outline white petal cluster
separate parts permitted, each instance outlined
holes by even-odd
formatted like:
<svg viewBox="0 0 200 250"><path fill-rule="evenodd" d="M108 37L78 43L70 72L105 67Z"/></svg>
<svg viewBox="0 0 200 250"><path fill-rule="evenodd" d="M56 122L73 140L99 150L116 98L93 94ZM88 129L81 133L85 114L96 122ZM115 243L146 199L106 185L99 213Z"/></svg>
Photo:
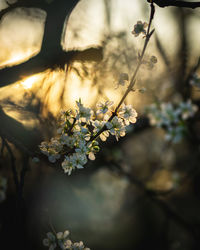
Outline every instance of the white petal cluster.
<svg viewBox="0 0 200 250"><path fill-rule="evenodd" d="M85 164L90 160L95 160L95 155L100 149L97 141L98 137L103 141L106 141L110 134L115 136L117 140L126 134L126 127L131 123L136 123L137 112L133 109L131 105L124 105L111 120L112 112L111 110L113 103L109 101L101 102L96 105L99 108L96 112L96 116L94 116L95 112L89 108L83 106L80 100L76 102L78 108L74 112L71 110L61 112L60 125L57 131L58 135L50 140L50 142L43 142L39 145L41 152L47 156L50 162L55 163L59 158L61 161L61 166L66 174L70 175L73 170L78 169L82 169Z"/></svg>
<svg viewBox="0 0 200 250"><path fill-rule="evenodd" d="M191 100L186 101L188 102L181 102L179 106L179 111L181 115L183 120L185 120L189 118L195 116L193 115L197 112L198 108L197 105L192 104Z"/></svg>
<svg viewBox="0 0 200 250"><path fill-rule="evenodd" d="M56 238L55 235L51 232L49 232L45 235L47 235L47 238L43 239L43 245L49 247L49 250L54 250L57 246L56 242Z"/></svg>
<svg viewBox="0 0 200 250"><path fill-rule="evenodd" d="M62 146L58 139L54 138L52 138L50 142L42 142L40 146L39 146L42 153L48 156L48 158L50 162L55 163L58 158L59 160L60 156L60 151L62 150Z"/></svg>
<svg viewBox="0 0 200 250"><path fill-rule="evenodd" d="M89 108L84 107L80 100L76 102L77 106L78 106L78 110L76 110L77 116L76 114L76 119L80 120L82 122L89 122L93 114L93 111Z"/></svg>
<svg viewBox="0 0 200 250"><path fill-rule="evenodd" d="M111 101L108 101L104 102L97 103L97 105L96 105L98 109L97 112L97 114L102 114L100 113L104 114L108 112L110 108L113 104L113 102Z"/></svg>
<svg viewBox="0 0 200 250"><path fill-rule="evenodd" d="M123 104L119 111L118 116L122 118L123 119L125 124L128 125L131 123L136 123L137 113L135 109L133 109L131 105L125 105Z"/></svg>
<svg viewBox="0 0 200 250"><path fill-rule="evenodd" d="M107 122L106 125L108 129L113 136L114 134L117 140L118 140L121 135L121 137L125 136L126 131L125 126L125 124L124 124L122 119L116 116L112 119L112 121L111 122Z"/></svg>
<svg viewBox="0 0 200 250"><path fill-rule="evenodd" d="M83 168L83 164L84 166L87 162L87 158L85 154L83 153L76 152L69 156L65 156L65 158L63 162L62 163L62 167L65 173L67 173L69 175L71 174L72 170L76 168L79 169Z"/></svg>
<svg viewBox="0 0 200 250"><path fill-rule="evenodd" d="M150 120L150 124L153 126L160 127L164 128L166 132L166 140L170 140L174 143L180 142L187 131L187 126L185 121L190 118L194 116L198 109L199 108L190 101L192 100L189 100L185 102L181 102L177 105L173 105L172 103L162 103L161 105L153 104L146 108L147 113Z"/></svg>
<svg viewBox="0 0 200 250"><path fill-rule="evenodd" d="M43 245L49 248L49 250L53 250L57 248L57 246L62 250L90 250L89 248L85 247L82 241L73 243L68 237L70 233L67 229L66 231L62 232L55 233L49 232L45 235L47 235L47 238L43 239Z"/></svg>

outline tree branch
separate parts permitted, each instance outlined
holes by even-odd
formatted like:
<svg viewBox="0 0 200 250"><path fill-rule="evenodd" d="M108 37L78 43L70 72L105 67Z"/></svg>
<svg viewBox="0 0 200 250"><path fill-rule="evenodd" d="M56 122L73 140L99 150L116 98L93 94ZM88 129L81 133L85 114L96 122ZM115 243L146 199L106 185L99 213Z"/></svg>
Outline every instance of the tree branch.
<svg viewBox="0 0 200 250"><path fill-rule="evenodd" d="M179 7L190 8L194 9L200 7L200 2L189 2L185 1L173 0L153 0L154 3L158 5L158 6L162 8L172 6ZM152 0L147 0L148 2L152 2Z"/></svg>
<svg viewBox="0 0 200 250"><path fill-rule="evenodd" d="M14 182L15 184L16 192L18 192L19 188L19 184L18 175L17 173L15 161L16 161L14 154L11 148L5 138L1 135L0 135L2 139L2 141L7 149L8 153L10 154L11 166L12 171L13 175Z"/></svg>
<svg viewBox="0 0 200 250"><path fill-rule="evenodd" d="M66 64L70 63L73 61L100 61L103 56L103 52L101 47L95 48L89 48L82 51L75 50L71 51L63 51L61 44L61 39L63 31L63 27L66 20L69 16L79 0L57 0L52 3L46 6L44 4L42 5L45 10L47 14L45 26L43 39L41 49L39 53L25 62L11 67L7 67L0 70L0 80L1 78L0 87L5 86L22 79L22 77L29 76L37 73L42 72L49 68L62 67ZM6 11L10 10L17 6L22 6L25 0L21 0L7 8ZM33 2L29 1L23 6L30 6L39 7L38 1Z"/></svg>
<svg viewBox="0 0 200 250"><path fill-rule="evenodd" d="M193 224L187 221L184 217L180 215L180 213L173 208L163 199L162 198L162 194L167 194L167 192L158 192L153 190L149 190L142 181L141 181L129 173L128 173L122 169L121 165L114 161L112 165L116 166L117 173L121 175L126 177L129 181L135 185L141 190L143 191L145 196L155 204L165 213L166 217L170 218L171 219L176 223L186 230L193 238L196 241L198 241L199 237L197 233L196 228Z"/></svg>
<svg viewBox="0 0 200 250"><path fill-rule="evenodd" d="M72 63L74 61L95 61L97 62L102 60L103 56L103 52L102 47L96 47L98 48L92 47L94 48L89 48L82 51L77 50L67 51L68 52L63 51L53 54L52 55L51 50L48 55L45 56L42 51L39 54L25 62L18 65L15 65L11 67L4 68L0 70L0 87L3 87L22 79L23 77L27 77L33 74L39 73L44 71L48 69L49 68L62 67L66 64Z"/></svg>

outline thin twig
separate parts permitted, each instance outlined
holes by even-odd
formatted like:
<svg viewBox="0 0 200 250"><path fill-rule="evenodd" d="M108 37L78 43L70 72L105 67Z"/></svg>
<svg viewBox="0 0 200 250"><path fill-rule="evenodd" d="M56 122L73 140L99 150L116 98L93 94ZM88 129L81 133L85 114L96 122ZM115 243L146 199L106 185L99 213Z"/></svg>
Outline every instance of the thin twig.
<svg viewBox="0 0 200 250"><path fill-rule="evenodd" d="M122 104L127 96L132 90L135 83L136 77L142 63L143 58L148 44L151 37L154 31L154 28L151 32L150 30L152 21L154 16L155 10L154 4L152 2L151 5L151 10L150 15L149 22L147 30L147 34L146 35L144 44L141 55L139 56L139 60L136 68L134 72L129 85L124 95L117 106L114 112L114 116L115 115Z"/></svg>
<svg viewBox="0 0 200 250"><path fill-rule="evenodd" d="M23 191L25 179L25 176L28 169L28 163L29 157L28 155L24 155L24 158L22 168L20 174L19 189L19 200L22 201Z"/></svg>
<svg viewBox="0 0 200 250"><path fill-rule="evenodd" d="M137 74L139 70L142 63L145 52L148 44L151 37L154 32L154 29L150 31L153 18L154 18L155 8L153 2L151 2L151 6L150 4L151 9L148 26L147 31L147 33L145 37L145 40L141 55L139 56L139 60L136 68L131 78L129 86L128 86L126 91L121 99L118 104L114 111L108 120L108 122L112 121L112 120L117 113L117 112L124 101L128 95L133 89L133 87L135 83ZM97 138L100 134L106 130L106 125L104 125L99 131L98 133L90 138L90 142L91 141Z"/></svg>
<svg viewBox="0 0 200 250"><path fill-rule="evenodd" d="M135 185L141 190L144 192L145 196L157 205L166 215L167 216L183 228L192 236L195 241L198 240L198 236L194 226L193 225L193 224L188 222L166 202L165 203L164 199L158 198L161 197L167 194L167 192L162 192L164 193L154 190L148 189L143 182L138 179L132 175L124 171L120 164L119 164L115 162L113 163L117 168L118 174L125 176L129 181Z"/></svg>
<svg viewBox="0 0 200 250"><path fill-rule="evenodd" d="M3 153L5 147L5 143L1 135L2 144L1 147L0 156L4 154Z"/></svg>

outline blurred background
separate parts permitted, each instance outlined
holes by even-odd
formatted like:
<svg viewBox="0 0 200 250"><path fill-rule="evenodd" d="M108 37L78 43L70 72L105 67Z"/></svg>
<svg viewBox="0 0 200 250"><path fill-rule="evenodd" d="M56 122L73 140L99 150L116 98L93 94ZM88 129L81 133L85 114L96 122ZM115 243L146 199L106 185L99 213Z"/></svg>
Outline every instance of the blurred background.
<svg viewBox="0 0 200 250"><path fill-rule="evenodd" d="M189 84L191 73L198 72L200 49L200 36L199 32L200 18L200 10L184 9L173 7L161 8L157 6L153 23L155 30L149 44L135 84L135 91L129 94L125 104L132 104L138 113L138 122L130 127L125 137L117 141L112 137L102 145L96 160L88 163L84 169L73 172L71 176L65 175L59 165L53 165L44 160L36 163L31 160L41 141L48 140L56 133L56 126L60 111L64 109L75 108L75 102L80 98L87 107L96 108L96 102L110 100L117 104L125 91L127 86L118 86L120 73L126 73L131 77L137 64L138 54L142 49L144 40L142 36L134 37L131 33L137 21L148 22L150 9L149 5L146 1L136 0L81 0L76 6L64 26L60 40L63 51L73 53L73 58L68 62L48 67L36 74L21 75L18 81L7 84L2 75L7 70L27 62L31 58L40 53L47 15L44 10L37 8L14 8L1 16L0 31L0 80L0 124L0 134L1 138L0 151L0 189L1 193L0 214L0 227L2 242L6 243L5 249L13 249L15 243L9 239L21 239L21 246L25 249L45 249L42 243L52 224L56 231L70 230L72 240L77 241L82 240L89 248L96 250L123 249L185 250L200 249L200 214L199 168L200 152L200 119L199 112L187 122L191 136L184 138L176 145L165 140L165 129L151 127L144 108L155 102L173 102L177 103L191 99L199 108L200 100L199 88ZM19 188L21 192L20 205L16 193L16 174L23 180ZM2 0L0 4L1 11L9 8L7 2ZM157 63L152 67L148 62L153 55L157 58ZM18 232L19 212L23 226Z"/></svg>

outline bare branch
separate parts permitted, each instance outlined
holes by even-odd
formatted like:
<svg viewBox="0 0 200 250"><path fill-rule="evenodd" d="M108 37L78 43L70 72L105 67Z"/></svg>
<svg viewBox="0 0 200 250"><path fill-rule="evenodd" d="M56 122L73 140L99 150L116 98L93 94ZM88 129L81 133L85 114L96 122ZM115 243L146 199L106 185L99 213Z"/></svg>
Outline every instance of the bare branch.
<svg viewBox="0 0 200 250"><path fill-rule="evenodd" d="M19 188L19 184L18 175L17 173L15 161L16 161L14 154L11 148L5 138L1 135L0 135L4 144L7 149L8 153L9 153L11 162L11 167L13 175L13 177L16 189L16 192L18 192Z"/></svg>
<svg viewBox="0 0 200 250"><path fill-rule="evenodd" d="M153 0L154 3L158 5L158 6L163 8L166 7L172 6L179 7L190 8L194 9L200 7L200 2L189 2L185 1L173 0ZM152 2L152 0L147 0L148 2Z"/></svg>
<svg viewBox="0 0 200 250"><path fill-rule="evenodd" d="M0 76L1 80L0 87L2 87L22 79L22 77L29 76L37 73L42 72L49 68L62 67L67 64L73 61L101 61L103 54L102 47L94 48L89 48L82 51L76 50L65 52L67 51L63 51L61 44L61 38L63 30L64 23L71 13L71 12L79 1L80 0L67 0L69 1L61 0L53 1L53 3L46 6L45 4L41 4L41 1L33 1L31 0L27 1L21 0L7 8L5 11L7 12L17 6L27 6L42 7L46 10L47 16L45 26L43 39L41 49L39 53L25 62L11 67L7 67L0 70ZM0 19L2 15L4 12L0 12Z"/></svg>
<svg viewBox="0 0 200 250"><path fill-rule="evenodd" d="M57 51L57 53L53 52L50 50L48 55L44 55L42 51L39 54L25 62L18 65L15 65L11 67L4 68L0 70L0 76L1 78L0 87L6 86L15 82L22 79L23 77L27 77L33 74L39 73L44 71L50 68L62 67L66 64L72 63L74 61L97 61L95 62L101 61L103 56L103 52L102 47L96 47L98 48L91 47L93 48L89 48L82 51L76 50L68 51L66 52L62 50L61 51Z"/></svg>

